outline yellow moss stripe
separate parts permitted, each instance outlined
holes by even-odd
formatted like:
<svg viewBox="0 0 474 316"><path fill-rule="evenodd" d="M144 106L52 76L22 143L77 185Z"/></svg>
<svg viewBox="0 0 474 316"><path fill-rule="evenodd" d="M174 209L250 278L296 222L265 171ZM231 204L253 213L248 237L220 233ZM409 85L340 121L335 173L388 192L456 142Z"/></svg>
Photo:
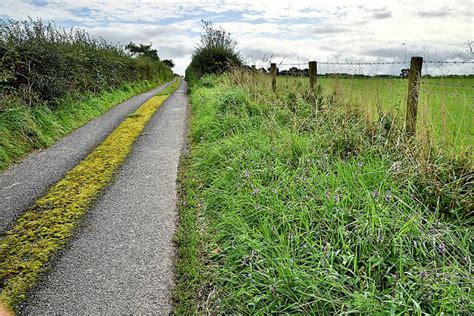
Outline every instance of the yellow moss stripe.
<svg viewBox="0 0 474 316"><path fill-rule="evenodd" d="M46 195L40 199L19 218L13 228L7 232L0 242L0 301L9 307L13 307L16 303L25 298L26 291L34 285L39 274L54 252L64 245L78 221L85 213L100 192L108 183L117 169L126 157L130 150L132 145L156 110L179 84L179 80L166 89L167 95L158 95L151 98L126 119L87 157L77 166L66 174L64 178L51 187Z"/></svg>

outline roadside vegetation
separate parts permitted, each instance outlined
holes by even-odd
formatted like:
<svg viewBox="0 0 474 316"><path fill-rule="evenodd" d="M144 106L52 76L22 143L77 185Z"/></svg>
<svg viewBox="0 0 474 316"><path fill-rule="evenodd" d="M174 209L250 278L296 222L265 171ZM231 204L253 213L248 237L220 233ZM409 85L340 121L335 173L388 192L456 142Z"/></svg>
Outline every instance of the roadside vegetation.
<svg viewBox="0 0 474 316"><path fill-rule="evenodd" d="M235 67L238 67L242 65L242 59L240 54L236 49L236 42L231 38L230 34L221 28L215 28L210 21L202 20L203 32L201 36L201 42L192 54L192 59L190 65L187 67L185 77L191 86L200 78L204 75L209 74L221 74Z"/></svg>
<svg viewBox="0 0 474 316"><path fill-rule="evenodd" d="M97 197L110 181L117 170L128 154L135 140L140 134L149 120L155 112L180 84L180 80L177 80L164 90L146 102L126 119L88 156L81 163L66 174L64 178L50 188L45 196L36 201L16 222L12 228L3 235L0 241L0 303L12 308L25 298L27 291L35 286L36 280L54 254L65 245L79 222Z"/></svg>
<svg viewBox="0 0 474 316"><path fill-rule="evenodd" d="M474 110L472 106L474 99L474 77L469 76L449 77L423 77L421 85L417 130L419 134L434 142L448 153L454 155L462 153L471 154L471 159L474 140L474 126L471 121L474 116ZM398 121L403 121L406 115L407 79L376 77L346 77L334 75L335 76L318 76L318 82L326 94L331 94L340 101L358 108L365 113L367 120L377 120L379 113L387 114ZM278 77L277 87L288 85L299 85L301 89L309 89L308 77L299 76Z"/></svg>
<svg viewBox="0 0 474 316"><path fill-rule="evenodd" d="M156 50L152 49L150 45L138 45L131 43L124 47L113 45L101 39L92 39L85 31L78 29L65 30L50 23L44 23L40 20L19 21L0 20L0 170L5 169L10 164L33 150L43 148L128 98L172 79L174 74L169 66L173 64L171 60L161 61Z"/></svg>
<svg viewBox="0 0 474 316"><path fill-rule="evenodd" d="M176 309L177 314L208 313L214 314L325 313L464 314L473 310L472 243L472 162L469 154L460 152L457 156L447 156L424 137L408 140L403 135L400 121L381 110L375 120L368 120L364 110L320 87L313 93L294 80L279 86L276 95L271 92L269 76L256 72L236 70L220 76L206 76L195 82L190 93L192 108L190 138L190 152L181 165L180 226L177 235L178 251Z"/></svg>

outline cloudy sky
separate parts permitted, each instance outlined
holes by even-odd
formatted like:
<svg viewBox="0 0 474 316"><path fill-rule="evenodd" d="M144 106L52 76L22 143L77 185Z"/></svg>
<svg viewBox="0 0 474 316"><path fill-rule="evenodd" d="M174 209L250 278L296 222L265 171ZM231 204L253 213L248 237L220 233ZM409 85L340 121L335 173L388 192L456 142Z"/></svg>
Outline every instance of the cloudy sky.
<svg viewBox="0 0 474 316"><path fill-rule="evenodd" d="M278 63L303 63L309 60L326 61L361 61L366 62L405 61L405 49L408 60L411 55L420 55L429 60L447 60L474 59L468 52L467 41L474 41L473 0L420 0L416 1L402 0L358 0L210 0L206 1L164 0L145 1L137 0L48 0L1 0L0 5L0 18L22 19L39 17L47 21L55 21L57 25L68 27L74 26L86 29L91 35L100 36L112 42L127 43L131 41L141 43L152 43L162 58L172 58L176 64L175 71L182 74L189 63L193 49L199 41L202 19L208 20L230 32L238 44L238 48L249 64L260 64L271 59ZM427 65L426 71L434 73L465 72L474 73L472 64L442 66ZM397 72L401 66L371 66L363 72ZM355 69L336 69L340 71L350 71ZM320 71L333 71L328 68L324 69Z"/></svg>

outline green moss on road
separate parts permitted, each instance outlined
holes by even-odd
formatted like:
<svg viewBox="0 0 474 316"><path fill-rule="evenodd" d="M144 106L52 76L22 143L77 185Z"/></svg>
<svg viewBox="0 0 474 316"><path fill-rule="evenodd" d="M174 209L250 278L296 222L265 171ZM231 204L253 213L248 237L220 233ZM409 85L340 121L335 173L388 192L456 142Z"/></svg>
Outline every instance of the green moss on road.
<svg viewBox="0 0 474 316"><path fill-rule="evenodd" d="M26 291L34 285L38 277L53 254L61 248L67 241L80 219L84 215L100 192L104 189L128 154L134 142L157 109L179 85L179 79L160 95L153 97L122 122L96 149L77 166L66 174L64 178L50 188L47 194L40 199L19 218L11 230L7 232L0 241L0 301L6 305L12 307L21 300L25 298Z"/></svg>

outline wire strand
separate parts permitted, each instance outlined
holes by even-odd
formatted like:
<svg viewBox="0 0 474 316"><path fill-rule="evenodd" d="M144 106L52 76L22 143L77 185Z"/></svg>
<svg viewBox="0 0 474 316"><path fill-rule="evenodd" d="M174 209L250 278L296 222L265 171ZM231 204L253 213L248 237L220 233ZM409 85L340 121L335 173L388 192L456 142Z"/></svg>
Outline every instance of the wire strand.
<svg viewBox="0 0 474 316"><path fill-rule="evenodd" d="M321 61L317 62L317 64L330 65L392 65L409 64L409 61L402 61L380 62L341 62ZM474 64L474 60L464 61L440 61L424 60L423 63L430 64ZM277 65L286 66L295 66L308 65L309 61L308 63L276 63Z"/></svg>

